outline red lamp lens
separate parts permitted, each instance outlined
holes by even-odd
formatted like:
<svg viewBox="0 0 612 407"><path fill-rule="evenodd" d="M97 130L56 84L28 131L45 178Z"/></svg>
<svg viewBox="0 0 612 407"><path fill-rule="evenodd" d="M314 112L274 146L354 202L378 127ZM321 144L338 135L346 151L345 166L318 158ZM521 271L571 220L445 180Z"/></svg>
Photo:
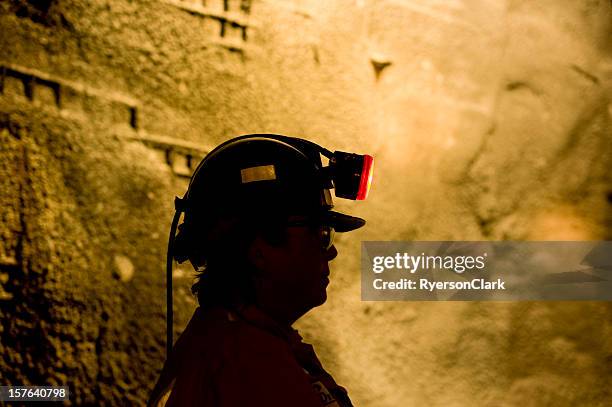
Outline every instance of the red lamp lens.
<svg viewBox="0 0 612 407"><path fill-rule="evenodd" d="M373 174L373 157L369 155L364 155L363 167L362 168L359 187L358 192L356 198L358 200L366 200L372 182Z"/></svg>

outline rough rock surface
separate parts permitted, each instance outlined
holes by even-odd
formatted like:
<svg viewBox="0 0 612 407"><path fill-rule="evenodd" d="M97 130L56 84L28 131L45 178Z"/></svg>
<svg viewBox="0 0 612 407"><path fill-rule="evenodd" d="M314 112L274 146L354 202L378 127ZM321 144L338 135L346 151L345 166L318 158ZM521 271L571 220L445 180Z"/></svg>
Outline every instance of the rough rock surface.
<svg viewBox="0 0 612 407"><path fill-rule="evenodd" d="M223 140L242 133L271 132L307 137L333 149L373 153L377 161L372 197L364 203L338 202L338 207L369 219L367 228L338 238L339 257L334 263L328 303L298 322L306 338L314 343L326 365L349 390L356 406L603 406L612 404L612 306L607 303L370 303L360 302L359 254L360 240L443 239L472 240L484 239L583 240L612 238L610 159L612 155L612 14L610 1L438 0L227 0L10 0L0 5L0 384L70 385L72 405L143 405L163 363L165 340L164 263L173 196L183 194L189 174L206 151ZM175 269L176 334L180 332L196 305L188 290L193 278L189 266Z"/></svg>

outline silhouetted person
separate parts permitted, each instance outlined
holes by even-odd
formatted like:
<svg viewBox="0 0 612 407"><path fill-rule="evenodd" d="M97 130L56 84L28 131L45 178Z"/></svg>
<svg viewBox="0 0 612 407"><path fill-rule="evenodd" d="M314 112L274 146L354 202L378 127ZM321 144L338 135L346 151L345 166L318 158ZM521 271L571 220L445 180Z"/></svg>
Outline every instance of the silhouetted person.
<svg viewBox="0 0 612 407"><path fill-rule="evenodd" d="M304 140L273 135L249 135L230 140L208 154L194 174L188 191L179 204L186 215L174 243L173 256L179 263L188 259L198 271L198 277L192 288L198 299L199 306L169 355L149 402L150 406L266 406L316 407L321 406L352 406L347 394L322 367L311 345L304 343L292 324L307 312L326 301L330 272L328 264L338 253L333 243L333 231L344 232L364 226L365 220L332 211L330 189L333 185L333 166L323 168L320 155L325 149Z"/></svg>

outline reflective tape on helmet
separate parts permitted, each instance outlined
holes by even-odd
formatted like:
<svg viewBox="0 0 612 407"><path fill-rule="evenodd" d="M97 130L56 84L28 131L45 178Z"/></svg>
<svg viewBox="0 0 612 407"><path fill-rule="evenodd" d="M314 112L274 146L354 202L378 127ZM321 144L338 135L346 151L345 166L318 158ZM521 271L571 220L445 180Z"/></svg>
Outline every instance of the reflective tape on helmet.
<svg viewBox="0 0 612 407"><path fill-rule="evenodd" d="M241 169L241 179L243 184L257 181L272 180L276 180L276 173L274 165L266 165L262 166L259 166Z"/></svg>

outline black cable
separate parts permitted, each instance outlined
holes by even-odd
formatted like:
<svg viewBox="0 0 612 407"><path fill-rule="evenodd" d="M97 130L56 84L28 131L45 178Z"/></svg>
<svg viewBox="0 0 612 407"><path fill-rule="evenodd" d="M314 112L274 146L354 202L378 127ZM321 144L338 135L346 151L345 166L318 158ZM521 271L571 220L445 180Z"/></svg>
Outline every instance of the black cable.
<svg viewBox="0 0 612 407"><path fill-rule="evenodd" d="M182 211L177 207L172 222L168 244L166 268L166 282L167 300L166 304L167 318L166 324L167 334L167 357L169 357L173 346L173 302L172 281L173 251L174 241L177 227ZM175 200L175 206L177 206L180 198L176 197Z"/></svg>

